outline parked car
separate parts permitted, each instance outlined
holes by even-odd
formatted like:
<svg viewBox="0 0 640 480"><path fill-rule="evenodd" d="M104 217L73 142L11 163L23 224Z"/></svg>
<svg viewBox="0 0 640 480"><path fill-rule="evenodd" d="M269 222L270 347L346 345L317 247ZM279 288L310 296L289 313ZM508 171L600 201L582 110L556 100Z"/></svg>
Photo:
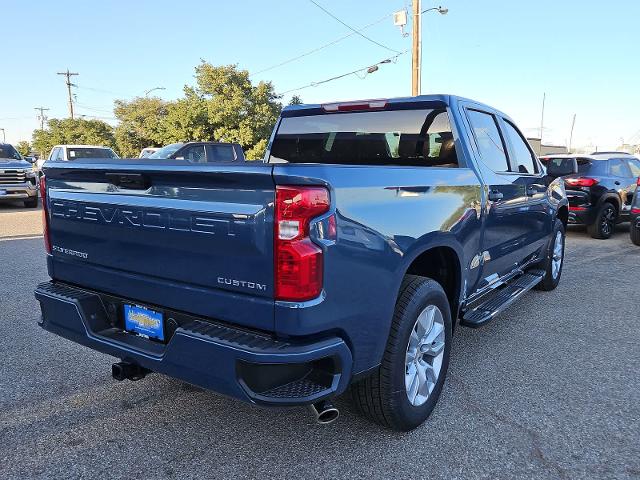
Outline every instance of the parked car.
<svg viewBox="0 0 640 480"><path fill-rule="evenodd" d="M607 239L613 234L617 223L630 220L630 210L637 179L640 175L640 160L630 154L613 153L599 153L585 156L565 155L558 155L542 157L542 162L548 165L551 161L566 158L576 158L578 165L578 173L564 178L566 190L569 201L569 223L586 225L592 238Z"/></svg>
<svg viewBox="0 0 640 480"><path fill-rule="evenodd" d="M631 215L630 224L630 236L633 243L640 246L640 176L637 181L637 185L633 199L630 215Z"/></svg>
<svg viewBox="0 0 640 480"><path fill-rule="evenodd" d="M47 161L67 161L76 160L82 158L119 158L117 154L109 147L94 145L55 145L52 149L47 159L42 158L36 161L36 170L42 174L42 168L46 160Z"/></svg>
<svg viewBox="0 0 640 480"><path fill-rule="evenodd" d="M575 173L576 167L559 171L551 164L546 174L521 132L507 115L481 103L446 95L285 107L277 124L264 161L215 166L157 162L120 161L111 169L97 171L90 162L49 162L45 167L45 239L50 280L34 291L42 310L42 328L122 360L111 367L115 380L140 379L154 370L250 403L272 406L311 405L319 423L329 423L339 414L329 400L350 388L355 404L367 417L395 430L409 430L421 424L431 413L441 392L449 363L454 327L481 327L531 289L553 290L560 281L564 259L565 229L569 213L563 182L553 176Z"/></svg>
<svg viewBox="0 0 640 480"><path fill-rule="evenodd" d="M38 208L38 192L37 177L32 167L32 163L21 156L19 152L11 145L6 143L0 143L0 201L23 200L24 206L28 208Z"/></svg>
<svg viewBox="0 0 640 480"><path fill-rule="evenodd" d="M142 149L139 155L139 158L145 158L154 153L160 149L159 147L147 147L143 149Z"/></svg>
<svg viewBox="0 0 640 480"><path fill-rule="evenodd" d="M167 159L186 160L193 163L210 163L245 162L245 157L242 147L236 143L206 142L181 142L170 144L149 155L148 158L153 159Z"/></svg>

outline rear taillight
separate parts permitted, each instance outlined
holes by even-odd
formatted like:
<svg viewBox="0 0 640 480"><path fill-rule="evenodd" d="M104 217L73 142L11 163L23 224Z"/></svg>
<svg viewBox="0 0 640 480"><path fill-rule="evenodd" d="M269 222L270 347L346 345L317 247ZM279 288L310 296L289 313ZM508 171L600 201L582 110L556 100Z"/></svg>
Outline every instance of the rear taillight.
<svg viewBox="0 0 640 480"><path fill-rule="evenodd" d="M39 187L42 205L42 211L43 233L45 247L47 254L52 252L51 245L49 237L49 225L48 210L46 192L46 180L44 174L40 179Z"/></svg>
<svg viewBox="0 0 640 480"><path fill-rule="evenodd" d="M634 208L631 210L631 214L640 214L640 208Z"/></svg>
<svg viewBox="0 0 640 480"><path fill-rule="evenodd" d="M640 177L638 177L637 182L636 181L637 186L640 186Z"/></svg>
<svg viewBox="0 0 640 480"><path fill-rule="evenodd" d="M323 275L323 258L322 249L310 240L309 229L310 221L328 211L330 206L329 193L325 187L288 186L276 186L275 216L275 296L276 300L295 301L310 300L320 295L322 289Z"/></svg>
<svg viewBox="0 0 640 480"><path fill-rule="evenodd" d="M579 187L590 187L598 183L597 179L586 177L578 177L576 178L565 178L565 183L570 186Z"/></svg>

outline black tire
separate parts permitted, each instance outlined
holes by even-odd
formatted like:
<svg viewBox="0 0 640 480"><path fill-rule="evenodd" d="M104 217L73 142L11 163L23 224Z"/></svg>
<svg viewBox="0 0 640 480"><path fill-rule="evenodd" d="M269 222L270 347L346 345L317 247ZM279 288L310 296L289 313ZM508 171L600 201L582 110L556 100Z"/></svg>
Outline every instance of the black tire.
<svg viewBox="0 0 640 480"><path fill-rule="evenodd" d="M631 222L630 229L630 237L632 242L636 245L640 246L640 218L639 216L636 220Z"/></svg>
<svg viewBox="0 0 640 480"><path fill-rule="evenodd" d="M351 386L351 394L353 402L358 410L368 418L386 427L399 431L408 431L415 428L424 422L434 409L441 392L448 368L452 339L452 323L449 303L446 295L440 284L429 278L410 275L405 275L397 301L387 344L380 367L373 374ZM432 391L422 405L414 406L409 400L405 384L406 358L409 339L420 313L430 305L436 306L442 314L444 329L444 347L441 367Z"/></svg>
<svg viewBox="0 0 640 480"><path fill-rule="evenodd" d="M38 198L38 196L34 196L36 197L32 197L27 200L24 201L24 206L27 208L37 208L39 203Z"/></svg>
<svg viewBox="0 0 640 480"><path fill-rule="evenodd" d="M544 270L545 274L542 281L535 286L536 289L544 291L550 291L555 289L560 282L564 261L565 243L566 237L564 224L557 218L554 225L553 233L550 239L545 258L539 267ZM556 275L554 277L554 260L556 240L559 233L562 239L561 258L559 269Z"/></svg>
<svg viewBox="0 0 640 480"><path fill-rule="evenodd" d="M611 203L605 202L600 207L596 216L595 222L587 226L588 231L592 238L599 239L609 239L614 232L617 218L617 211L615 206Z"/></svg>

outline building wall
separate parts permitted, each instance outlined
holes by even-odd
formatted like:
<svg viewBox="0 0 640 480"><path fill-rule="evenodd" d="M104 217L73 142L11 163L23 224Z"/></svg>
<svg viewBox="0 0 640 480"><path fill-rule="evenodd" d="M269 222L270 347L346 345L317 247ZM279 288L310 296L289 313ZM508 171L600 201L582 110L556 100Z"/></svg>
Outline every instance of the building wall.
<svg viewBox="0 0 640 480"><path fill-rule="evenodd" d="M527 138L527 139L535 153L539 156L551 154L564 154L568 153L566 146L554 145L546 145L542 144L540 138Z"/></svg>

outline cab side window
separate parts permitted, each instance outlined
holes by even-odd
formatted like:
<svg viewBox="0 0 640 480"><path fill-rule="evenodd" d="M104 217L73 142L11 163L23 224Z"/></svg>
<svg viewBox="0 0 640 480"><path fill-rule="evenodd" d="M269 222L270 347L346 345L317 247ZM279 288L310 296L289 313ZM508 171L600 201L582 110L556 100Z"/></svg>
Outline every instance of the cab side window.
<svg viewBox="0 0 640 480"><path fill-rule="evenodd" d="M513 158L511 158L511 167L513 171L524 174L536 174L536 169L533 154L526 141L521 134L511 122L504 120L505 130L505 134L511 145L513 152Z"/></svg>
<svg viewBox="0 0 640 480"><path fill-rule="evenodd" d="M469 120L483 163L496 172L508 172L509 170L506 153L506 149L498 128L495 117L488 113L469 109L467 111Z"/></svg>
<svg viewBox="0 0 640 480"><path fill-rule="evenodd" d="M55 147L51 152L49 156L49 160L53 160L53 161L57 160L57 156L60 149L59 147Z"/></svg>

